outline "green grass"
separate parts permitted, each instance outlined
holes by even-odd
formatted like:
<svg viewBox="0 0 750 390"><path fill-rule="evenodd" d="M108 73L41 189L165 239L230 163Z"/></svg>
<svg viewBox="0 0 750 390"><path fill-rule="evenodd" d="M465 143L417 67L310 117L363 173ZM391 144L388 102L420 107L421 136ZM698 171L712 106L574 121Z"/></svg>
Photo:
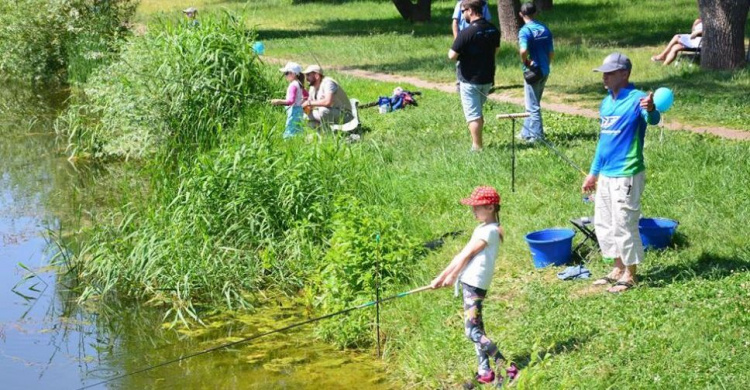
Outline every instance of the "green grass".
<svg viewBox="0 0 750 390"><path fill-rule="evenodd" d="M518 153L516 193L510 192L510 123L490 121L484 153L471 155L457 97L430 91L420 101L421 107L379 116L374 109L363 110L363 120L373 130L359 147L380 155L381 164L367 169L380 183L392 207L405 213L414 233L423 240L462 228L468 234L448 242L442 250L427 257L408 288L429 282L464 244L475 223L467 209L456 202L476 185L487 184L498 187L504 202L501 216L509 238L502 248L485 315L488 333L523 369L522 385L529 388L654 388L713 387L742 388L749 384L745 372L750 366L749 324L750 250L743 230L750 213L750 167L734 162L750 158L746 144L691 134L666 132L661 142L658 129L651 126L646 143L647 184L643 202L643 215L673 218L680 222L674 248L661 252L648 252L637 289L617 297L589 286L589 282L560 282L554 275L559 269L534 270L523 235L531 231L554 226L571 226L568 219L593 214L592 206L580 202L581 176L545 146L522 147ZM452 292L445 290L416 296L388 305L382 319L388 337L387 358L402 380L427 388L450 388L470 376L474 366L473 349L464 337L459 300L452 297ZM594 120L545 113L545 122L558 124L547 137L580 166L587 166L594 152L597 127ZM349 89L367 96L389 90L392 86L342 77ZM598 255L592 255L591 269L596 277L608 271ZM490 115L519 109L502 105L490 105Z"/></svg>
<svg viewBox="0 0 750 390"><path fill-rule="evenodd" d="M750 129L750 112L746 96L750 95L750 74L747 69L735 72L702 72L699 68L686 65L663 67L650 61L650 56L658 53L674 34L687 31L698 14L695 2L690 0L615 2L603 0L555 0L554 9L540 15L539 20L547 24L555 35L556 59L545 93L546 102L557 101L593 109L598 109L602 88L600 75L591 72L610 51L619 50L630 56L634 64L632 79L640 88L653 89L663 86L671 87L676 95L676 103L665 119L696 126L715 125L745 130ZM196 6L207 11L222 7L244 9L247 14L247 24L256 28L260 39L265 42L268 56L292 59L305 63L347 66L375 71L416 76L432 81L449 82L454 78L454 66L445 56L451 43L450 21L454 0L433 1L431 22L417 25L402 20L391 1L309 2L295 5L289 0L265 1L198 1ZM503 43L498 57L496 85L509 87L502 91L512 96L522 96L521 77L516 44ZM175 14L184 4L174 1L143 0L139 9L139 16L143 22L162 10ZM746 36L750 38L750 21L746 26ZM492 9L493 21L497 22L497 10Z"/></svg>
<svg viewBox="0 0 750 390"><path fill-rule="evenodd" d="M159 251L160 266L177 269L171 276L204 271L203 275L169 279L187 284L185 291L199 296L200 283L225 278L228 283L290 277L283 268L285 258L301 259L321 252L307 244L323 240L328 231L304 218L309 212L315 218L330 216L298 200L313 195L327 208L331 197L342 192L355 195L366 207L391 209L399 218L391 222L421 243L454 230L468 232L418 261L404 290L428 283L463 245L475 224L467 208L456 202L478 184L494 185L504 199L501 218L507 232L486 306L487 332L522 369L521 388L665 388L704 387L747 388L750 365L749 320L750 253L745 226L750 216L750 151L745 143L688 133L666 131L661 140L658 128L650 127L646 145L647 182L643 203L643 215L674 218L681 221L674 247L664 252L649 252L641 269L639 288L616 297L584 282L558 282L555 269L534 270L523 237L527 232L554 226L570 226L568 219L593 213L592 206L580 202L581 175L544 146L518 146L516 193L510 191L510 123L488 119L484 153L469 153L469 139L457 96L425 90L418 107L379 116L375 108L361 110L365 131L362 142L347 146L327 135L321 143L283 142L274 138L283 132L283 112L269 111L222 137L221 149L199 154L194 161L187 160L179 178L179 199L165 197L152 207L166 210L145 234L131 226L127 236L102 237L102 244L117 245L136 236L142 260ZM387 338L386 357L393 378L418 388L450 388L473 373L473 349L464 337L459 302L444 290L409 297L386 304L381 322ZM548 139L579 165L586 167L594 154L598 125L593 119L544 112ZM332 72L351 95L366 103L389 93L395 85L358 79ZM267 238L265 251L240 251L231 256L215 254L226 248L244 248L259 237ZM517 106L488 102L486 116L522 110ZM337 17L345 17L352 9L373 3L345 3L336 6ZM592 253L590 266L596 277L607 271L599 256ZM134 267L130 277L134 288L151 282ZM315 281L317 269L308 274L296 273L292 284L305 285L305 276ZM593 87L580 95L599 100L604 91ZM255 223L274 223L261 234L253 234ZM270 273L250 273L269 263ZM266 148L255 132L270 137ZM257 150L256 155L232 154L242 150ZM377 18L378 8L360 17ZM306 4L302 10L314 10L322 5ZM122 259L112 256L114 272ZM376 3L385 12L392 4ZM201 199L197 202L186 202L188 195ZM362 237L366 232L342 232ZM304 231L323 232L309 237ZM301 225L288 226L290 218ZM268 13L268 20L282 17ZM149 272L164 272L155 266Z"/></svg>

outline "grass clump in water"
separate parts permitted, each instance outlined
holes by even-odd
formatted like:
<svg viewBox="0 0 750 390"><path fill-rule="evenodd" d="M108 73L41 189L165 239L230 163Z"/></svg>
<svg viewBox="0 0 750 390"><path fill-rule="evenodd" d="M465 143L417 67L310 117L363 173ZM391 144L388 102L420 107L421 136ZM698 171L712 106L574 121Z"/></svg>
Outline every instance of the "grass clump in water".
<svg viewBox="0 0 750 390"><path fill-rule="evenodd" d="M94 69L109 62L113 54L118 52L120 46L129 33L126 26L134 14L138 0L111 0L106 2L94 0L64 0L58 1L36 0L16 0L0 2L0 50L3 54L0 58L0 71L4 76L20 80L38 82L84 82Z"/></svg>
<svg viewBox="0 0 750 390"><path fill-rule="evenodd" d="M106 294L116 291L131 296L175 303L177 309L192 308L194 300L212 303L223 302L229 307L246 304L243 294L263 289L295 290L303 286L315 260L322 256L319 248L325 236L326 223L332 212L332 199L358 181L357 158L335 143L281 147L262 117L242 124L238 131L248 133L231 144L182 163L174 179L166 180L143 202L125 205L113 219L121 221L108 227L97 228L80 255L85 278L91 281L89 293Z"/></svg>

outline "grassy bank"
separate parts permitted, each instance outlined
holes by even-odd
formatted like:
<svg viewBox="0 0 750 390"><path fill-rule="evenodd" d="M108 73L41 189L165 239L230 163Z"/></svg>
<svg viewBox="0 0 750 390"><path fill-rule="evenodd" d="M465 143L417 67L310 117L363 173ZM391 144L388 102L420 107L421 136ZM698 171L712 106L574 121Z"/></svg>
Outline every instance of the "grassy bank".
<svg viewBox="0 0 750 390"><path fill-rule="evenodd" d="M509 124L492 121L486 151L479 155L470 154L457 98L430 92L418 109L382 116L365 111L365 122L375 129L363 147L389 151L383 164L373 169L393 198L393 207L406 211L410 222L427 236L458 229L469 231L474 226L469 211L455 202L477 184L488 183L499 188L503 197L502 216L508 238L501 252L485 315L488 333L498 341L503 351L523 367L521 383L530 388L598 388L711 387L744 388L748 383L743 373L750 364L750 345L738 340L747 340L750 251L742 229L750 213L749 194L750 171L746 165L735 163L750 157L746 144L668 131L660 141L658 128L651 128L646 143L647 185L643 203L643 215L673 218L681 222L673 249L663 252L649 252L641 271L640 288L617 297L582 282L560 282L555 275L560 269L534 270L523 234L548 227L570 226L568 219L594 213L591 206L580 202L580 175L544 146L524 148L518 153L517 192L510 192ZM388 357L405 381L429 388L449 388L470 376L474 369L473 349L463 336L460 303L449 291L438 291L389 305L381 318L389 335ZM548 138L578 164L587 167L596 143L596 122L574 117L547 114L544 121L556 124ZM430 281L468 239L468 234L449 242L442 251L426 258L413 286ZM392 86L376 87L367 82L348 80L362 93ZM589 266L597 276L607 271L597 254ZM490 113L509 112L511 107L494 106Z"/></svg>
<svg viewBox="0 0 750 390"><path fill-rule="evenodd" d="M58 123L58 130L68 136L74 157L114 162L136 158L144 186L121 196L122 203L85 233L70 266L82 282L81 300L117 296L146 300L165 307L166 317L187 323L189 317L198 322L204 309L254 306L257 295L270 291L291 294L302 292L308 309L329 312L341 310L358 301L369 301L375 287L373 251L379 253L379 275L384 291L407 281L411 266L423 251L401 226L402 213L384 208L380 188L359 167L372 165L375 157L347 148L343 138L335 137L284 142L277 136L284 123L282 110L275 110L266 103L271 96L281 96L284 89L276 69L264 66L250 47L255 35L245 29L239 16L229 13L203 19L200 28L163 20L144 35L134 37L124 46L122 56L93 75ZM342 347L369 346L369 318L363 313L353 313L346 324L320 326L320 335Z"/></svg>
<svg viewBox="0 0 750 390"><path fill-rule="evenodd" d="M593 213L592 206L580 202L581 175L543 145L518 147L516 193L510 191L510 123L488 119L483 153L470 153L468 136L457 96L425 90L418 107L379 116L375 108L362 109L363 141L351 145L332 135L281 141L285 114L261 104L232 111L233 126L204 150L182 155L170 171L150 183L155 190L114 212L111 222L100 225L79 260L94 293L122 293L175 304L172 309L182 314L197 313L191 304L248 304L246 293L265 288L301 292L301 300L323 313L373 298L373 258L380 258L388 293L428 283L467 239L475 224L468 209L456 203L476 185L489 184L499 189L503 199L501 218L507 232L485 312L486 328L509 357L522 367L521 385L532 388L563 387L594 388L623 387L747 387L750 361L748 292L750 257L745 231L750 212L750 167L745 163L750 157L746 144L697 135L649 129L645 150L648 169L643 215L674 218L681 222L673 249L648 253L639 287L617 297L583 283L557 281L554 269L534 270L522 236L531 231L554 226L569 226L568 219ZM386 338L386 358L395 377L419 388L453 387L473 373L473 349L464 338L459 303L446 289L407 298L385 305L382 322ZM587 166L594 152L598 127L595 120L544 112L548 139L579 165ZM327 322L320 334L342 345L364 345L374 317L364 310L355 317L339 317ZM396 85L356 79L332 73L352 96L366 102L388 94ZM467 232L426 257L416 245L457 229ZM488 102L486 116L519 111L520 107ZM589 265L597 276L607 269L594 253ZM354 2L336 7L342 10L368 3ZM602 91L591 89L592 100L602 98ZM268 93L282 95L281 84ZM180 145L158 143L167 149ZM393 7L385 1L377 7Z"/></svg>
<svg viewBox="0 0 750 390"><path fill-rule="evenodd" d="M716 125L745 130L750 129L750 112L746 98L750 93L750 74L747 69L735 72L703 72L699 68L686 65L664 67L649 60L651 56L661 51L674 34L688 31L698 13L695 0L673 0L666 4L651 0L643 2L613 2L601 0L556 0L554 8L541 14L538 19L547 24L555 36L556 59L545 92L545 100L562 102L592 109L598 109L601 90L601 76L590 71L607 55L615 49L626 53L634 62L633 81L646 90L666 86L674 90L677 100L670 114L674 120L691 125ZM296 5L290 0L240 2L222 1L197 1L197 5L207 12L220 8L241 8L247 11L247 25L257 29L259 38L265 42L268 56L294 59L301 62L346 66L368 70L415 76L432 81L449 82L455 78L454 65L445 58L451 43L450 26L451 15L455 0L433 0L431 22L417 25L403 21L390 1L345 1L333 5L328 2L304 2ZM522 84L516 44L503 43L498 57L496 84L502 87L502 93L522 97ZM139 16L144 21L163 11L176 16L182 2L145 0L140 3ZM497 22L497 10L492 8L493 21ZM750 38L750 21L745 35Z"/></svg>

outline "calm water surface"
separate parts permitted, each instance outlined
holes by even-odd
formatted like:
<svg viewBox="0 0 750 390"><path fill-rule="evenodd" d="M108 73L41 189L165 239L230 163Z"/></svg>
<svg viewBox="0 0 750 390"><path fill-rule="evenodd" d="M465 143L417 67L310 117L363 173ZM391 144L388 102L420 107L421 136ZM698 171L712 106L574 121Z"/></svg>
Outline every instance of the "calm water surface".
<svg viewBox="0 0 750 390"><path fill-rule="evenodd" d="M72 288L76 281L55 266L65 261L67 251L54 244L90 220L91 206L108 191L93 183L105 183L110 172L73 165L65 157L65 141L54 138L53 123L61 97L40 96L24 88L0 83L0 389L75 389L205 349L305 319L297 308L275 303L255 313L224 313L211 318L210 327L185 330L168 329L164 324L161 310L132 302L109 302L105 304L79 304ZM93 387L100 389L264 389L334 388L381 389L395 387L386 381L384 366L370 355L336 351L328 345L317 342L310 336L310 327L271 336L227 350L222 350Z"/></svg>

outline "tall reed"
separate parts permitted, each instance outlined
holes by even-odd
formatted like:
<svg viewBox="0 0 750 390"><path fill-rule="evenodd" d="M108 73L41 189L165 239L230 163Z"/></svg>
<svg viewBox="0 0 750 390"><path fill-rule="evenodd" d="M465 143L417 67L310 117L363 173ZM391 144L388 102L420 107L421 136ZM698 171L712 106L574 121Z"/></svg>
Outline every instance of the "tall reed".
<svg viewBox="0 0 750 390"><path fill-rule="evenodd" d="M186 151L207 150L216 145L223 132L234 125L241 112L266 100L277 86L269 80L257 56L251 48L256 35L245 28L241 18L227 13L202 18L200 27L190 26L183 21L159 20L145 35L132 37L124 47L120 58L94 74L86 85L84 93L76 95L73 103L59 125L59 130L69 136L71 153L80 156L135 158L153 156L158 150L170 155Z"/></svg>
<svg viewBox="0 0 750 390"><path fill-rule="evenodd" d="M107 1L87 0L61 0L55 1L35 0L0 1L0 50L3 54L0 58L0 76L26 81L41 82L83 82L93 70L107 62L118 49L124 38L129 34L126 27L134 14L137 0L111 0Z"/></svg>

